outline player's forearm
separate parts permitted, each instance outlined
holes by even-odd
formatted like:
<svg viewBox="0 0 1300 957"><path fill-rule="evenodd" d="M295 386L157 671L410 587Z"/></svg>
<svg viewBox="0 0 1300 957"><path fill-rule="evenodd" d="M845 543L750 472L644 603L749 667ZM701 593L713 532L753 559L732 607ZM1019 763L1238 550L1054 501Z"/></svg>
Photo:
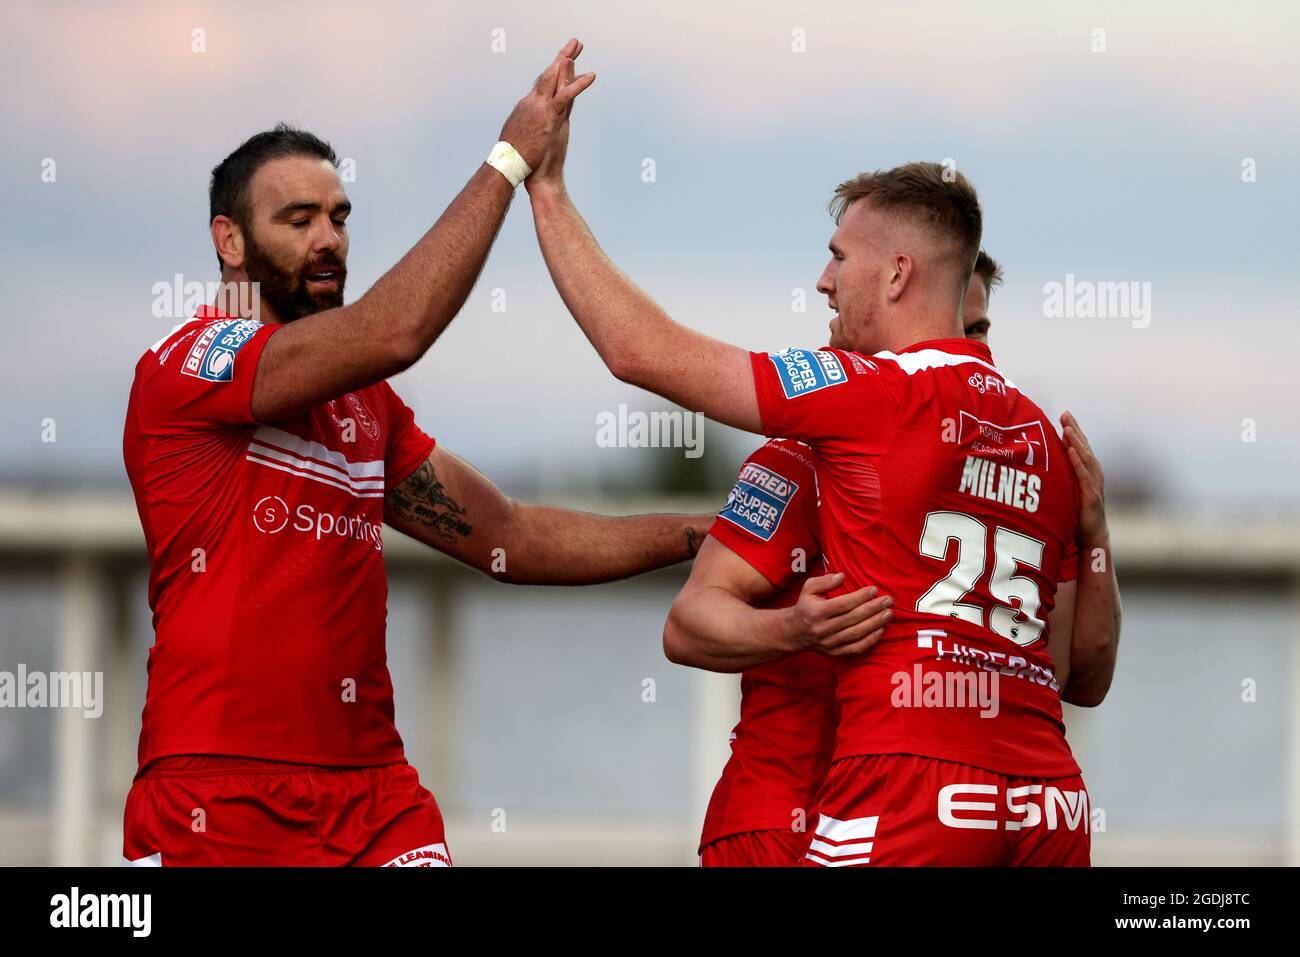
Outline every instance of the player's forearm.
<svg viewBox="0 0 1300 957"><path fill-rule="evenodd" d="M515 504L504 554L504 569L492 569L495 578L519 584L578 585L615 581L693 558L713 519L713 515L657 514L612 517L547 506Z"/></svg>
<svg viewBox="0 0 1300 957"><path fill-rule="evenodd" d="M773 661L799 651L787 609L756 609L740 597L720 587L703 586L684 589L675 600L665 624L664 637L665 655L674 663L716 672L735 673Z"/></svg>
<svg viewBox="0 0 1300 957"><path fill-rule="evenodd" d="M674 345L683 330L644 292L622 273L605 254L565 191L559 188L535 189L531 195L536 230L543 255L555 285L569 311L611 372L619 379L671 398L671 365L681 366L682 358Z"/></svg>
<svg viewBox="0 0 1300 957"><path fill-rule="evenodd" d="M1100 704L1107 694L1114 675L1120 634L1121 610L1119 591L1107 537L1081 547L1073 636L1070 653L1069 676L1062 699L1077 706L1090 707Z"/></svg>
<svg viewBox="0 0 1300 957"><path fill-rule="evenodd" d="M415 362L429 348L459 312L477 280L511 201L514 189L500 172L485 164L480 167L430 230L350 308L349 320L360 323L366 332L361 342L388 343L393 350L395 364L403 368ZM401 369L397 368L386 371L387 376Z"/></svg>

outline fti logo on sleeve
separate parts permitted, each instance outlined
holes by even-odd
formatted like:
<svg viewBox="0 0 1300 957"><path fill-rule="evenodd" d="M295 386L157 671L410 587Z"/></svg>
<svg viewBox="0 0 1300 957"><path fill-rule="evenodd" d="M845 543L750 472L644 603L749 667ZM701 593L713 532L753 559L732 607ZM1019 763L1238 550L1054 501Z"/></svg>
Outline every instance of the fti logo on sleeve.
<svg viewBox="0 0 1300 957"><path fill-rule="evenodd" d="M769 469L754 463L747 463L742 470L725 506L718 515L764 541L769 541L777 529L785 510L798 488L797 484Z"/></svg>
<svg viewBox="0 0 1300 957"><path fill-rule="evenodd" d="M189 350L180 370L183 374L214 382L232 382L236 355L240 348L255 334L262 324L253 320L229 320L210 324L205 327Z"/></svg>
<svg viewBox="0 0 1300 957"><path fill-rule="evenodd" d="M835 354L828 351L789 348L780 352L767 354L778 371L785 397L790 399L845 382L846 376L843 366Z"/></svg>

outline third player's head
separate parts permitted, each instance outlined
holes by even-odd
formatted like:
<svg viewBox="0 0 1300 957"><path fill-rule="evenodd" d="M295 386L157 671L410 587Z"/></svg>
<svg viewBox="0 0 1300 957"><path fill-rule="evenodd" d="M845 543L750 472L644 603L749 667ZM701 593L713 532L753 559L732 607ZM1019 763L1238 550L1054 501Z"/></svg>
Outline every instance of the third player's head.
<svg viewBox="0 0 1300 957"><path fill-rule="evenodd" d="M864 173L839 185L829 207L838 227L829 242L832 256L817 285L837 314L830 324L832 346L867 353L899 350L921 340L961 336L963 301L981 241L982 215L976 192L964 175L937 163L910 163L890 170Z"/></svg>
<svg viewBox="0 0 1300 957"><path fill-rule="evenodd" d="M342 305L347 269L348 239L345 222L351 208L337 172L337 158L331 146L312 134L283 124L250 138L213 169L210 191L210 224L225 282L251 281L260 283L261 306L274 312L266 319L286 321Z"/></svg>
<svg viewBox="0 0 1300 957"><path fill-rule="evenodd" d="M987 344L989 325L988 306L994 288L1001 285L1003 277L1001 266L983 250L979 250L967 290L963 308L963 325L965 337Z"/></svg>

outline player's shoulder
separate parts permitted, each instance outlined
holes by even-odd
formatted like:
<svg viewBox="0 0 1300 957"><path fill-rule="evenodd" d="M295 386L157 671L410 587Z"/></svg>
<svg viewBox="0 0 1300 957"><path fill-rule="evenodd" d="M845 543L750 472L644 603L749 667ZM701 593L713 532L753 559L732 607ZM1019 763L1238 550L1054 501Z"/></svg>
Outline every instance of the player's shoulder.
<svg viewBox="0 0 1300 957"><path fill-rule="evenodd" d="M139 365L160 366L166 364L182 341L190 340L200 332L205 320L193 318L173 325L167 333L152 344L140 355Z"/></svg>
<svg viewBox="0 0 1300 957"><path fill-rule="evenodd" d="M770 542L782 527L788 510L795 514L794 522L800 522L809 497L815 493L815 478L813 461L806 445L789 439L772 439L754 451L743 463L725 505L719 512L719 518L734 528L747 533L758 542ZM786 521L784 535L798 535L799 529ZM729 540L723 543L734 544L738 542ZM726 523L715 528L727 528Z"/></svg>
<svg viewBox="0 0 1300 957"><path fill-rule="evenodd" d="M875 357L831 347L809 348L791 346L778 352L765 353L766 358L775 369L782 389L787 400L840 386L851 384L893 372L887 365L874 361Z"/></svg>
<svg viewBox="0 0 1300 957"><path fill-rule="evenodd" d="M379 381L356 390L357 394L363 395L385 404L393 403L404 404L396 391L388 380L379 380Z"/></svg>
<svg viewBox="0 0 1300 957"><path fill-rule="evenodd" d="M1023 392L1016 390L1010 405L1020 417L1039 418L1050 425L1052 421L1043 408L1031 397Z"/></svg>
<svg viewBox="0 0 1300 957"><path fill-rule="evenodd" d="M815 463L811 448L806 444L797 440L785 438L771 438L763 445L754 450L746 460L745 465L757 465L774 471L792 479L800 481L812 475L815 470Z"/></svg>
<svg viewBox="0 0 1300 957"><path fill-rule="evenodd" d="M877 367L893 370L919 382L932 377L927 374L950 372L960 377L969 375L976 379L985 377L997 380L1010 389L1016 388L996 366L986 345L964 339L942 339L918 343L897 353L888 350L875 353L869 357Z"/></svg>
<svg viewBox="0 0 1300 957"><path fill-rule="evenodd" d="M1000 411L1004 420L1018 424L1038 422L1042 425L1044 441L1060 444L1062 440L1055 422L1041 406L1028 394L1015 387L1009 380L1002 379L1000 383L986 375L983 385L984 389L982 408Z"/></svg>
<svg viewBox="0 0 1300 957"><path fill-rule="evenodd" d="M219 382L229 378L235 354L264 326L259 320L234 317L210 310L205 307L192 318L176 325L164 336L151 345L142 355L137 365L137 375L164 368L175 363L179 371L195 378Z"/></svg>
<svg viewBox="0 0 1300 957"><path fill-rule="evenodd" d="M410 408L388 380L382 380L357 390L352 395L362 398L366 403L381 411L386 421L391 423L406 415L413 415Z"/></svg>

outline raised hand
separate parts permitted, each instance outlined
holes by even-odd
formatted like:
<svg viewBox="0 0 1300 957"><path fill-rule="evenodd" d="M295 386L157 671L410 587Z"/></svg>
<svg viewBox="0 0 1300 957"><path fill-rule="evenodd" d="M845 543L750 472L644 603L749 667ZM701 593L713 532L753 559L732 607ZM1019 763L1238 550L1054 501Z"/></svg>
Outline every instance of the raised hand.
<svg viewBox="0 0 1300 957"><path fill-rule="evenodd" d="M545 188L563 189L563 166L566 155L569 136L569 120L572 110L571 98L556 129L545 157L540 166L535 166L533 172L524 183L531 196L536 190ZM560 86L562 90L577 82L573 61L571 59L561 73ZM583 76L590 76L594 81L594 74L590 73Z"/></svg>
<svg viewBox="0 0 1300 957"><path fill-rule="evenodd" d="M1099 542L1108 536L1104 497L1104 473L1086 437L1074 416L1066 411L1061 417L1064 438L1070 460L1079 484L1080 498L1079 531L1084 542Z"/></svg>
<svg viewBox="0 0 1300 957"><path fill-rule="evenodd" d="M583 49L581 42L575 38L568 41L545 71L539 76L533 87L517 104L501 130L500 139L511 144L535 171L542 164L559 130L563 129L567 141L567 116L573 100L595 80L595 73L574 76L574 62Z"/></svg>

